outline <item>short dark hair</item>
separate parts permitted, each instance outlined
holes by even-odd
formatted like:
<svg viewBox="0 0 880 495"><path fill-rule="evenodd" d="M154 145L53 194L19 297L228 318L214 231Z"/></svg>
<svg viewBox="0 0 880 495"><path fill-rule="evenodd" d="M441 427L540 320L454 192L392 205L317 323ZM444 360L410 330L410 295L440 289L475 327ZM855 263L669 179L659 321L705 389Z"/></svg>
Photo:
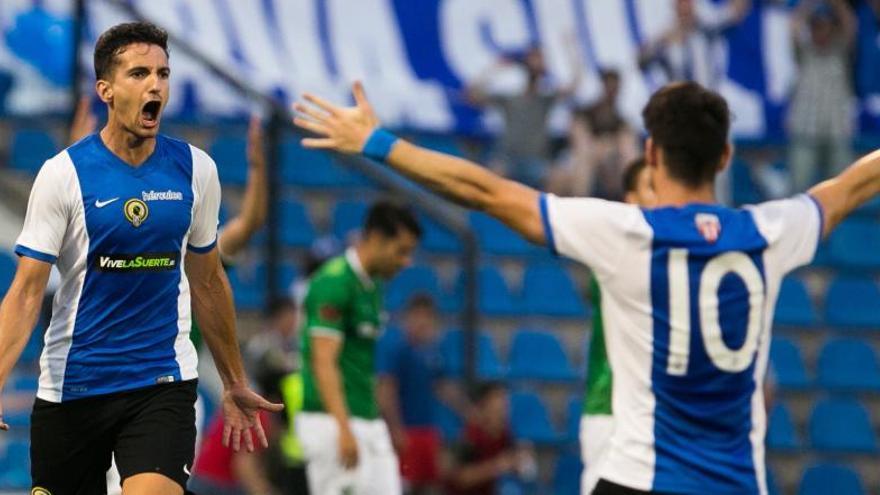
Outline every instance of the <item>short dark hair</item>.
<svg viewBox="0 0 880 495"><path fill-rule="evenodd" d="M118 63L117 57L127 46L137 43L145 43L161 47L168 56L169 51L167 45L168 35L165 30L149 22L133 22L118 24L110 28L101 34L96 43L94 50L94 66L96 79L106 79Z"/></svg>
<svg viewBox="0 0 880 495"><path fill-rule="evenodd" d="M367 213L363 231L364 235L371 233L378 233L386 237L396 237L401 230L405 230L411 233L417 238L421 238L422 234L422 229L414 213L406 206L391 200L384 199L375 202L370 208Z"/></svg>
<svg viewBox="0 0 880 495"><path fill-rule="evenodd" d="M644 124L654 143L663 150L670 176L693 188L714 180L727 143L731 117L727 103L722 96L693 82L679 82L664 86L653 95L643 111Z"/></svg>
<svg viewBox="0 0 880 495"><path fill-rule="evenodd" d="M436 311L437 307L433 297L427 293L422 292L415 294L409 298L405 307L405 311L409 312L410 311L421 309L433 311Z"/></svg>
<svg viewBox="0 0 880 495"><path fill-rule="evenodd" d="M296 303L290 297L284 296L275 296L270 298L265 307L265 316L268 318L274 318L280 315L286 311L295 311L297 307Z"/></svg>
<svg viewBox="0 0 880 495"><path fill-rule="evenodd" d="M641 173L646 167L646 160L642 157L638 157L630 162L625 168L623 176L623 190L624 194L637 191L638 186L638 179Z"/></svg>
<svg viewBox="0 0 880 495"><path fill-rule="evenodd" d="M502 382L494 380L479 383L475 386L470 395L471 401L476 404L479 404L483 402L488 398L495 393L506 391L506 387Z"/></svg>

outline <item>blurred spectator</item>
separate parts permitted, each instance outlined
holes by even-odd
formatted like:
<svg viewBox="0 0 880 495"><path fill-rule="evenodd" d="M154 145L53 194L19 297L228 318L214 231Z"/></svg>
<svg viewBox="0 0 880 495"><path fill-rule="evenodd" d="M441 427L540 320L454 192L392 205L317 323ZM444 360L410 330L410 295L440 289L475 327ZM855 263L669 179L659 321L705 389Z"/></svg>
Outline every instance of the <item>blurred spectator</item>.
<svg viewBox="0 0 880 495"><path fill-rule="evenodd" d="M571 96L580 84L582 69L573 54L574 77L567 86L560 88L549 88L546 79L547 71L543 54L540 47L534 46L521 55L502 58L484 74L469 85L466 90L469 101L474 105L495 107L501 112L504 123L504 130L496 146L496 155L491 166L513 179L537 187L542 187L551 162L549 137L546 128L548 117L556 101ZM489 95L486 87L492 77L512 63L517 63L525 70L527 78L525 91L514 95Z"/></svg>
<svg viewBox="0 0 880 495"><path fill-rule="evenodd" d="M249 376L259 377L271 374L281 377L298 370L300 366L299 348L296 333L298 322L297 306L292 299L280 297L272 299L268 302L266 311L267 323L264 329L251 337L245 344L243 355ZM269 393L265 389L262 393Z"/></svg>
<svg viewBox="0 0 880 495"><path fill-rule="evenodd" d="M498 480L507 475L517 475L524 479L531 480L536 476L536 463L533 450L526 446L518 446L514 443L509 424L509 398L503 383L491 382L478 386L474 399L474 412L464 429L461 441L453 450L447 476L447 492L451 495L487 495L497 493Z"/></svg>
<svg viewBox="0 0 880 495"><path fill-rule="evenodd" d="M223 444L224 427L222 413L218 411L210 423L203 442L197 452L188 485L188 489L197 494L228 495L265 495L280 494L269 480L267 453L258 440L254 442L256 451L252 453L245 451L235 452ZM267 413L261 412L259 418L272 445L276 434L273 422Z"/></svg>
<svg viewBox="0 0 880 495"><path fill-rule="evenodd" d="M638 153L638 142L636 133L628 124L619 111L618 102L621 80L620 75L616 70L607 69L600 72L603 89L601 97L594 104L578 109L573 113L570 134L570 158L568 166L558 169L547 188L561 195L582 196L593 195L610 199L620 199L622 194L619 181L624 165L636 157Z"/></svg>
<svg viewBox="0 0 880 495"><path fill-rule="evenodd" d="M682 80L693 80L707 87L717 90L726 72L726 67L721 65L726 58L722 35L727 29L740 23L751 10L751 0L729 0L719 5L707 0L675 0L675 23L660 37L642 47L639 54L639 63L643 70L658 68L664 73L667 82Z"/></svg>
<svg viewBox="0 0 880 495"><path fill-rule="evenodd" d="M409 494L437 493L440 488L439 458L441 445L441 435L435 424L434 413L438 399L454 411L464 416L468 415L466 401L455 384L443 377L441 356L437 344L439 318L433 299L427 295L415 295L408 301L403 318L403 336L384 338L379 342L377 365L378 375L377 398L380 409L387 422L394 446L399 455L402 476Z"/></svg>
<svg viewBox="0 0 880 495"><path fill-rule="evenodd" d="M806 0L800 4L792 17L792 31L800 65L800 71L791 104L788 122L790 135L789 165L794 192L804 191L816 181L836 173L848 165L852 159L851 143L853 132L853 95L849 63L855 32L856 20L845 0L831 0L827 6L821 6L817 0Z"/></svg>

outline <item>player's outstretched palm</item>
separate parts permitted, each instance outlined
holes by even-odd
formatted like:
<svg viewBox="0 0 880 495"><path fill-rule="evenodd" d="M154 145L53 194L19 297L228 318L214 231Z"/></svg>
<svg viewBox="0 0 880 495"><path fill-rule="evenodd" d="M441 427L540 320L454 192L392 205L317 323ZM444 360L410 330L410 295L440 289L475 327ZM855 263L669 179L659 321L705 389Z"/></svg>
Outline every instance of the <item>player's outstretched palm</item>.
<svg viewBox="0 0 880 495"><path fill-rule="evenodd" d="M254 452L254 444L252 432L256 433L258 440L263 447L268 447L268 441L258 416L258 411L263 410L274 412L278 412L284 409L283 404L271 403L247 387L235 387L224 391L222 401L224 420L223 445L227 447L231 446L235 452L240 450L243 438L245 447L250 452Z"/></svg>
<svg viewBox="0 0 880 495"><path fill-rule="evenodd" d="M305 93L303 96L307 103L296 102L293 107L299 114L294 120L295 125L318 136L317 138L304 138L301 143L307 148L328 149L350 154L360 153L373 130L379 126L379 121L367 99L362 84L356 81L352 90L356 105L352 107L343 107L335 105L311 93Z"/></svg>

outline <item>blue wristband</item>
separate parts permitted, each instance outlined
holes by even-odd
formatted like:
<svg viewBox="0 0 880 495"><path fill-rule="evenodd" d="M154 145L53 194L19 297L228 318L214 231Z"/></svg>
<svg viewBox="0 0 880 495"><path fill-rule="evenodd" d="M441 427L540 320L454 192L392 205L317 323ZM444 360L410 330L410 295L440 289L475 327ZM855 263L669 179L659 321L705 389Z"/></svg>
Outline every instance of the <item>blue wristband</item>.
<svg viewBox="0 0 880 495"><path fill-rule="evenodd" d="M366 142L362 150L363 155L371 159L382 162L386 160L391 151L393 146L399 138L385 129L380 127L375 129Z"/></svg>

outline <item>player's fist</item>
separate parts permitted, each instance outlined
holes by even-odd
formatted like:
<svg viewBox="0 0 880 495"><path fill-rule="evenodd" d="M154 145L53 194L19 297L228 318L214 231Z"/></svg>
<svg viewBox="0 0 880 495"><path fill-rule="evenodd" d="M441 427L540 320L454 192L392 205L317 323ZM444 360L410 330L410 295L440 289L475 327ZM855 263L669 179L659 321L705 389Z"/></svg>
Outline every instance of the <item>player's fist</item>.
<svg viewBox="0 0 880 495"><path fill-rule="evenodd" d="M308 104L299 102L294 104L294 108L298 114L294 121L295 125L318 136L317 138L304 138L301 143L308 148L327 149L349 154L359 154L375 128L379 126L379 120L366 97L363 86L359 81L353 84L353 94L355 101L355 107L341 107L333 104L318 96L308 93L302 95Z"/></svg>
<svg viewBox="0 0 880 495"><path fill-rule="evenodd" d="M354 469L358 463L358 453L357 442L349 427L340 428L339 441L339 456L340 462L345 469Z"/></svg>

